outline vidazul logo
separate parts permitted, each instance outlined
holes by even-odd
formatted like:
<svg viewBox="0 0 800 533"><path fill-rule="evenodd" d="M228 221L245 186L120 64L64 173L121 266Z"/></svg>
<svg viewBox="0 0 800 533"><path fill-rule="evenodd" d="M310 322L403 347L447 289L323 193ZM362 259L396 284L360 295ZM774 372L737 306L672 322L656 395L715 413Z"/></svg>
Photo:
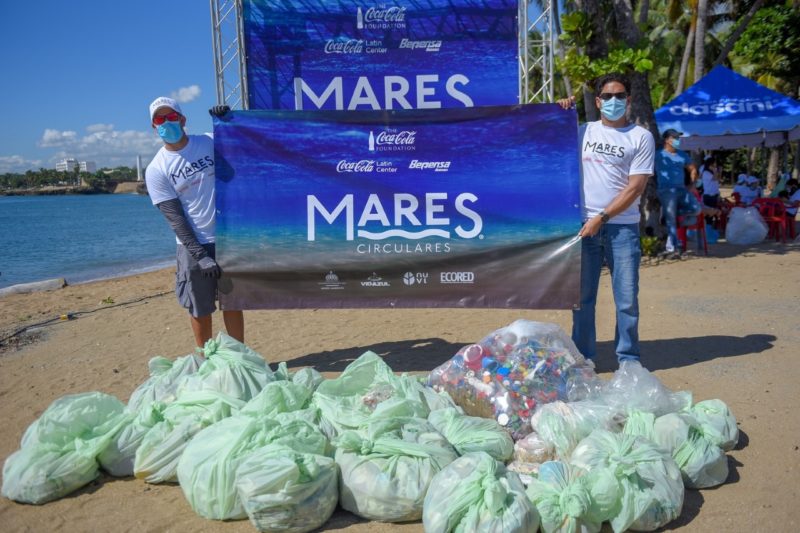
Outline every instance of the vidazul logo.
<svg viewBox="0 0 800 533"><path fill-rule="evenodd" d="M384 280L373 271L372 275L367 278L367 280L361 282L361 286L366 287L390 287L390 283Z"/></svg>

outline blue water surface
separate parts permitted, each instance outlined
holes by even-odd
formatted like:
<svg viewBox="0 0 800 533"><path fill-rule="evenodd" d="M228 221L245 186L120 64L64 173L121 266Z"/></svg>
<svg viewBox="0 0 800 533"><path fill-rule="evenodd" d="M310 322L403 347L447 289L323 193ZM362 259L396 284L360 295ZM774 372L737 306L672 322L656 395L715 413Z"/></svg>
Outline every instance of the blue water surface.
<svg viewBox="0 0 800 533"><path fill-rule="evenodd" d="M131 194L111 195L25 196L0 197L0 288L22 283L62 277L71 283L123 276L164 267L174 263L175 237L166 221L147 196Z"/></svg>

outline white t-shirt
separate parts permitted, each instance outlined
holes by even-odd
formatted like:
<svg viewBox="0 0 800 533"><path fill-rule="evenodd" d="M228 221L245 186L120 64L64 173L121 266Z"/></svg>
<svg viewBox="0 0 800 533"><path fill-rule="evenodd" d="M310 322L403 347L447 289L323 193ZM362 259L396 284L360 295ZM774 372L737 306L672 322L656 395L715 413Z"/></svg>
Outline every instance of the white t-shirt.
<svg viewBox="0 0 800 533"><path fill-rule="evenodd" d="M713 196L719 194L720 191L719 186L719 182L715 178L713 173L709 170L704 170L701 175L703 187L703 194L709 196Z"/></svg>
<svg viewBox="0 0 800 533"><path fill-rule="evenodd" d="M215 175L213 139L209 133L205 135L190 135L188 144L181 151L170 151L162 147L146 169L146 182L148 193L154 205L175 198L179 199L196 238L202 244L215 243Z"/></svg>
<svg viewBox="0 0 800 533"><path fill-rule="evenodd" d="M652 134L646 129L634 124L619 129L602 125L601 120L582 125L579 132L582 159L581 170L582 192L581 190L582 214L585 220L595 216L609 205L612 201L628 184L630 176L641 174L652 175L654 171L655 144ZM640 219L638 198L625 211L612 218L608 223L625 224L637 223Z"/></svg>

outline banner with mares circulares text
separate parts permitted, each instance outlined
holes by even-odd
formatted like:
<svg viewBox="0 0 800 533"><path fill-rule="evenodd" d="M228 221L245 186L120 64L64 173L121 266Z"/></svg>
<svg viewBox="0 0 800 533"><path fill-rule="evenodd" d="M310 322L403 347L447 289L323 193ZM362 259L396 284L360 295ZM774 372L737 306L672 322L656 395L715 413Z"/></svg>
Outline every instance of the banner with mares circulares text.
<svg viewBox="0 0 800 533"><path fill-rule="evenodd" d="M408 0L371 1L367 0L245 0L243 4L243 31L246 53L248 104L250 109L338 110L425 109L515 104L519 94L518 2L509 0L430 0L423 2Z"/></svg>
<svg viewBox="0 0 800 533"><path fill-rule="evenodd" d="M576 112L551 104L460 109L346 112L334 111L235 111L214 122L216 167L217 253L224 275L219 285L222 309L409 307L570 308L579 302L580 246L575 237L580 228L578 148Z"/></svg>

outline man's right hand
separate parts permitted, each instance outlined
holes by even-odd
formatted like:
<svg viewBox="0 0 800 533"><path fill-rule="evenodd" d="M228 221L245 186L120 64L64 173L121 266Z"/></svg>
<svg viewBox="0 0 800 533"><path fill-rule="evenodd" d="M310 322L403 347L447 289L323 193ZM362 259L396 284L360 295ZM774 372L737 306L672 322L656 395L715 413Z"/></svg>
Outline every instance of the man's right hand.
<svg viewBox="0 0 800 533"><path fill-rule="evenodd" d="M569 109L575 106L575 96L570 96L569 98L561 99L557 100L556 103L564 109Z"/></svg>
<svg viewBox="0 0 800 533"><path fill-rule="evenodd" d="M212 258L207 256L202 258L198 263L203 277L210 278L218 279L221 275L221 270L217 263Z"/></svg>
<svg viewBox="0 0 800 533"><path fill-rule="evenodd" d="M226 114L232 110L228 105L216 105L209 109L209 114L213 117L222 118Z"/></svg>

